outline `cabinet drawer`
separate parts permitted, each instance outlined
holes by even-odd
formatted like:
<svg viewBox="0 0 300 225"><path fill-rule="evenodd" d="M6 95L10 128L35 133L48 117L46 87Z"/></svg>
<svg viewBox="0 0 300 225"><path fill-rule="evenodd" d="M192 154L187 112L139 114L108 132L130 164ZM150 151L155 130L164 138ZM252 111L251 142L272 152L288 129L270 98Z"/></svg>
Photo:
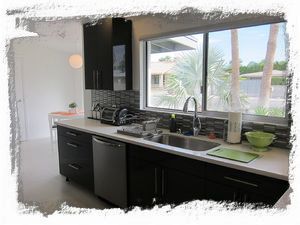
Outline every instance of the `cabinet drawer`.
<svg viewBox="0 0 300 225"><path fill-rule="evenodd" d="M77 130L64 127L60 126L58 126L58 135L67 137L77 141L79 141L91 144L91 135L88 133L82 132Z"/></svg>
<svg viewBox="0 0 300 225"><path fill-rule="evenodd" d="M166 153L163 153L159 151L147 148L134 145L129 145L129 157L131 158L133 157L139 159L145 160L149 162L155 162L157 163L162 161L166 159Z"/></svg>
<svg viewBox="0 0 300 225"><path fill-rule="evenodd" d="M289 185L287 181L280 180L263 176L237 170L221 166L214 165L210 164L206 164L206 179L209 180L239 188L243 188L245 190L253 192L261 193L272 196L279 195L283 194Z"/></svg>
<svg viewBox="0 0 300 225"><path fill-rule="evenodd" d="M161 166L178 170L192 174L199 177L204 177L205 167L205 163L202 162L197 160L191 159L185 157L159 151L146 148L133 145L130 145L129 157L133 157L135 158L144 160L158 164Z"/></svg>
<svg viewBox="0 0 300 225"><path fill-rule="evenodd" d="M65 176L78 183L82 185L83 185L89 189L93 190L94 184L93 170L92 166L89 165L89 162L85 161L74 161L62 160L64 161L60 161L60 173Z"/></svg>
<svg viewBox="0 0 300 225"><path fill-rule="evenodd" d="M88 143L82 142L68 138L64 136L59 135L58 137L58 141L59 153L60 159L75 160L88 160L92 162L92 145Z"/></svg>
<svg viewBox="0 0 300 225"><path fill-rule="evenodd" d="M165 158L161 165L167 168L175 169L189 174L195 176L203 178L205 175L204 176L205 170L205 163L197 160L188 158L181 156L167 154L171 156Z"/></svg>

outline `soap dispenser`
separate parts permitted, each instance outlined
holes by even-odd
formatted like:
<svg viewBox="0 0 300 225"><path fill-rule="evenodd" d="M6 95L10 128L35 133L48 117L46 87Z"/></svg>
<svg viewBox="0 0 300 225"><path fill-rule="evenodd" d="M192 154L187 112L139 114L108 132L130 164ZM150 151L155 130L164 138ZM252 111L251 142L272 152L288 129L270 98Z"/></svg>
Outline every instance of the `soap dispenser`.
<svg viewBox="0 0 300 225"><path fill-rule="evenodd" d="M177 131L176 119L176 115L175 114L171 114L169 128L170 132L174 133L175 132Z"/></svg>

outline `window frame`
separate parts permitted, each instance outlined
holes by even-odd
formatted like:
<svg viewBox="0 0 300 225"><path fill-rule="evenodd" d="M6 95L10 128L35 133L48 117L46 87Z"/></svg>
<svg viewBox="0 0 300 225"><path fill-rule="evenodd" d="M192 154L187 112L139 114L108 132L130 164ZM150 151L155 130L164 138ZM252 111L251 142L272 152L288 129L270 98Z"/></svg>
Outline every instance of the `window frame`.
<svg viewBox="0 0 300 225"><path fill-rule="evenodd" d="M184 115L192 115L192 112L184 113L180 110L172 109L168 109L156 107L148 106L148 93L149 83L148 79L149 57L150 54L149 49L150 41L164 38L177 37L182 35L203 34L203 61L202 82L202 86L200 92L202 92L202 111L197 113L199 116L219 119L228 119L228 112L212 111L207 111L207 63L209 43L209 33L212 32L243 28L270 24L277 23L288 22L281 18L276 18L266 21L252 22L247 21L237 25L230 24L224 25L219 24L214 27L198 28L194 29L178 30L173 32L161 34L161 35L152 37L144 38L140 39L141 55L140 59L142 63L141 67L141 99L140 110L151 111L166 113L174 113ZM291 118L289 113L291 108L291 103L289 99L290 94L291 80L292 75L288 69L287 84L287 89L285 105L285 117L280 117L257 115L242 113L243 121L253 122L257 123L274 124L284 126L289 126L289 122ZM289 48L287 44L287 52ZM289 61L289 54L287 59Z"/></svg>

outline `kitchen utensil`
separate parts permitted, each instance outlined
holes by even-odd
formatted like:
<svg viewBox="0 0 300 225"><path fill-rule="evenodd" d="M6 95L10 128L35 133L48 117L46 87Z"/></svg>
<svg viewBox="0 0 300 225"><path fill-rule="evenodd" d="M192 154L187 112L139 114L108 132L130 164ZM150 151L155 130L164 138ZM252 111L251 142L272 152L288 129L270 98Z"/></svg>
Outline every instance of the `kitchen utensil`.
<svg viewBox="0 0 300 225"><path fill-rule="evenodd" d="M259 151L266 151L268 150L268 146L272 143L275 138L275 136L274 134L260 131L252 131L250 132L246 132L245 134L248 141L253 147L254 150Z"/></svg>

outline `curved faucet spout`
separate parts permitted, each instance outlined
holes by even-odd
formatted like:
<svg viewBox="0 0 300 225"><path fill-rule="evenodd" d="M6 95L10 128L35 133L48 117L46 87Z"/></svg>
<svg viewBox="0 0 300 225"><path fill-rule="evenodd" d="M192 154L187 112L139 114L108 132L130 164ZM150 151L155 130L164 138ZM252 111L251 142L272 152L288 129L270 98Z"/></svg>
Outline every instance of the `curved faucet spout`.
<svg viewBox="0 0 300 225"><path fill-rule="evenodd" d="M194 106L195 106L194 110L193 123L193 135L196 136L198 135L201 129L201 125L200 118L201 117L197 116L197 101L195 97L193 96L191 96L186 99L183 109L183 112L188 112L188 105L190 100L192 99L194 102ZM197 123L198 125L195 124Z"/></svg>

